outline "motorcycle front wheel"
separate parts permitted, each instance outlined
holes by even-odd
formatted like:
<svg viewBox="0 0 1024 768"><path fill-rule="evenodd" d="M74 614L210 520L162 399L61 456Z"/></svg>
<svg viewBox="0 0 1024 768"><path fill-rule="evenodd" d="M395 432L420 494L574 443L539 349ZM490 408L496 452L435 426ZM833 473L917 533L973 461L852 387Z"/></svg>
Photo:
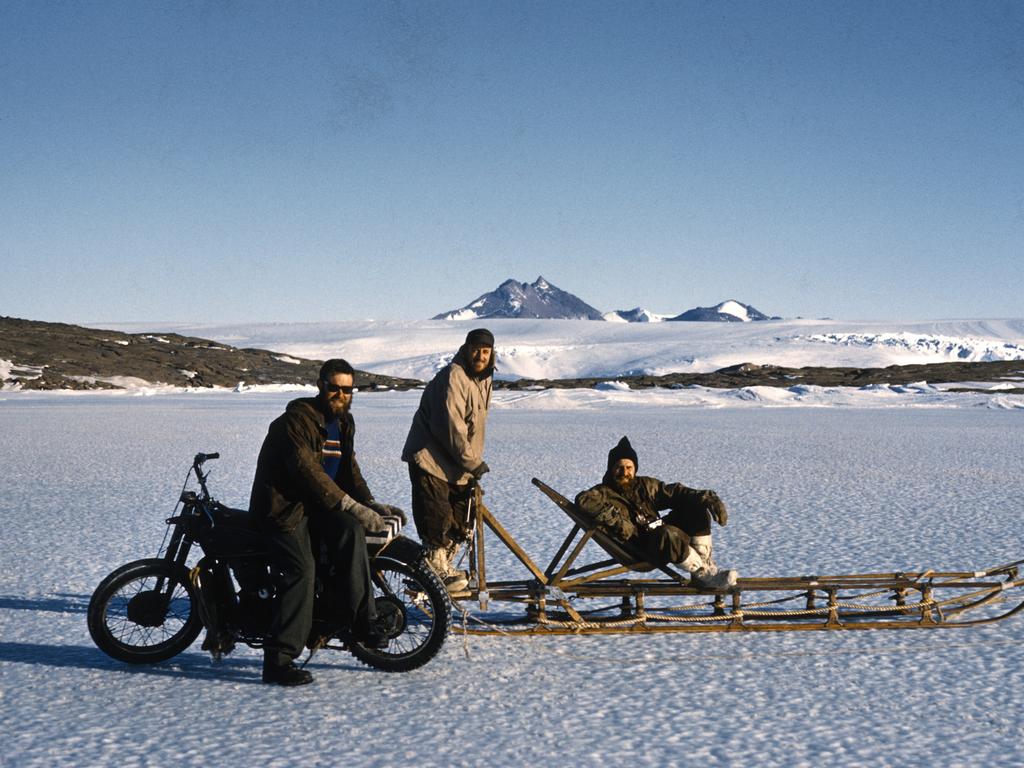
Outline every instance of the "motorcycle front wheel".
<svg viewBox="0 0 1024 768"><path fill-rule="evenodd" d="M451 617L450 603L446 589L434 572L420 559L409 565L393 558L377 557L371 563L371 572L379 622L388 627L388 642L386 648L373 648L357 643L349 644L349 651L358 659L369 666L388 672L401 672L416 669L432 659L440 650L448 633Z"/></svg>
<svg viewBox="0 0 1024 768"><path fill-rule="evenodd" d="M198 635L202 627L197 598L185 569L161 559L145 559L123 565L105 578L93 593L88 610L88 626L91 637L98 647L113 658L133 664L154 663L169 659L189 647Z"/></svg>

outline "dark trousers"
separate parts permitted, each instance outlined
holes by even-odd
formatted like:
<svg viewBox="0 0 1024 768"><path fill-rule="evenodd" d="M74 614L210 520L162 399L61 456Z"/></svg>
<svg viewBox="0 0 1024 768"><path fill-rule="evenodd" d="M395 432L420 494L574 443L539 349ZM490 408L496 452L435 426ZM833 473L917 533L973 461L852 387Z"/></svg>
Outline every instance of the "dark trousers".
<svg viewBox="0 0 1024 768"><path fill-rule="evenodd" d="M468 502L473 492L470 485L454 485L425 472L411 461L408 466L412 490L412 512L418 534L425 547L432 548L444 547L452 542L466 541L470 527L466 518Z"/></svg>
<svg viewBox="0 0 1024 768"><path fill-rule="evenodd" d="M327 560L331 565L324 581L326 590L324 610L320 612L328 623L352 628L357 635L364 635L376 616L368 553L364 530L359 522L350 514L340 511L319 510L313 515L311 526L313 541L326 548Z"/></svg>
<svg viewBox="0 0 1024 768"><path fill-rule="evenodd" d="M311 548L307 518L303 517L295 529L291 531L282 531L270 524L264 530L278 574L274 613L265 643L265 656L270 663L283 664L299 656L306 643L311 628L315 580L315 565Z"/></svg>
<svg viewBox="0 0 1024 768"><path fill-rule="evenodd" d="M638 535L640 545L646 554L649 561L655 564L678 563L684 560L688 554L690 537L710 534L710 515L702 508L680 508L671 510L663 519L663 524L652 530L641 530Z"/></svg>
<svg viewBox="0 0 1024 768"><path fill-rule="evenodd" d="M330 568L325 575L326 596L325 617L328 625L352 628L356 633L363 633L375 617L375 612L365 535L361 526L353 517L340 511L315 510L311 527L308 518L304 517L293 531L282 531L269 525L264 531L279 575L275 611L265 643L265 656L272 664L283 664L301 655L312 629L316 568L311 539L311 530L319 545L325 547Z"/></svg>

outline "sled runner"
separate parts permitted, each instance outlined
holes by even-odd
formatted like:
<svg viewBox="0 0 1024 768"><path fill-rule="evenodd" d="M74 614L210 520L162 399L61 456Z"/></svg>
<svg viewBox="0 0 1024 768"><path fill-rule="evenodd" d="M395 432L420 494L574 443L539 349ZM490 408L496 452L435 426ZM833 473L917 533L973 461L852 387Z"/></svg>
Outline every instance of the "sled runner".
<svg viewBox="0 0 1024 768"><path fill-rule="evenodd" d="M471 502L470 516L473 526L468 553L470 582L466 590L451 596L462 613L461 632L468 634L549 634L900 629L963 627L998 621L1024 610L1024 583L1019 572L1022 560L981 571L933 571L878 573L848 575L740 578L734 589L712 591L691 587L687 574L674 566L646 563L641 553L601 532L574 503L536 478L532 482L570 518L573 527L546 568L541 569L481 502L479 489ZM488 581L484 548L487 528L529 571L529 579ZM592 541L609 557L588 562L584 555ZM491 602L502 604L499 610L490 610Z"/></svg>

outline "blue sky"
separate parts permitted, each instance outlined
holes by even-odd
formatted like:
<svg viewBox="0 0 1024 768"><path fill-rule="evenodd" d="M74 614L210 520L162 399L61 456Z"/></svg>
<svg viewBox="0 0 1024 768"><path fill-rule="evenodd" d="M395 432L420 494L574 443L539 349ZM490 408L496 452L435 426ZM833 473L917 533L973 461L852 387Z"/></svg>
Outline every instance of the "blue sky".
<svg viewBox="0 0 1024 768"><path fill-rule="evenodd" d="M894 320L1021 316L1024 287L1024 5L1015 2L285 3L233 2L0 2L0 315L88 323L123 321L247 322L425 318L466 303L510 277L530 282L540 275L604 311L635 306L672 313L734 297L776 315Z"/></svg>

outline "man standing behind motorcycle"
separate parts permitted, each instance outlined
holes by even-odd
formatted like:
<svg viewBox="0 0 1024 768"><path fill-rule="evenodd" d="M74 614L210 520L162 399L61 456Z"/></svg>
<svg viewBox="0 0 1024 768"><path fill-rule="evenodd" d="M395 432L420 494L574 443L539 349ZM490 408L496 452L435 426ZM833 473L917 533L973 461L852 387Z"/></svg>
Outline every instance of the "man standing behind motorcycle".
<svg viewBox="0 0 1024 768"><path fill-rule="evenodd" d="M291 686L311 683L313 676L293 663L306 644L312 627L315 563L310 537L311 530L326 547L332 564L335 618L347 637L374 646L382 641L375 627L376 618L365 533L387 530L382 514L404 516L399 509L375 502L354 456L354 420L349 411L352 400L354 368L343 359L326 360L319 372L317 397L291 400L284 414L272 422L259 454L249 507L269 541L280 575L272 622L264 649L263 682Z"/></svg>
<svg viewBox="0 0 1024 768"><path fill-rule="evenodd" d="M427 384L414 417L401 457L408 465L412 489L412 509L417 530L425 548L427 562L442 579L450 592L458 592L467 586L466 574L455 570L454 563L460 546L468 536L466 509L474 485L489 468L483 460L485 430L491 393L494 368L494 336L488 329L479 328L471 331L451 362Z"/></svg>

